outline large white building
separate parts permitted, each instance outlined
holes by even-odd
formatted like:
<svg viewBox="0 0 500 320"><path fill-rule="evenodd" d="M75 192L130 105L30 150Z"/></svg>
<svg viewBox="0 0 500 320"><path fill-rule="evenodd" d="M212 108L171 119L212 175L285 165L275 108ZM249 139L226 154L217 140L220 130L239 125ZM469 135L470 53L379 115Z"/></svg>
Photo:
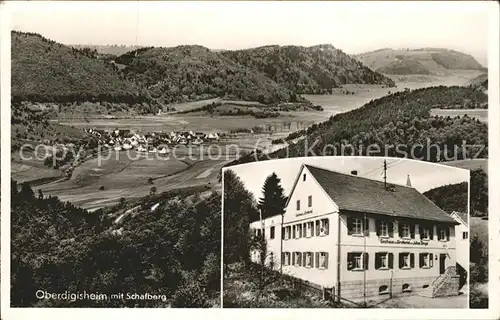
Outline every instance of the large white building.
<svg viewBox="0 0 500 320"><path fill-rule="evenodd" d="M289 196L285 213L250 223L255 233L263 233L267 242L267 264L284 273L309 282L331 291L336 297L351 298L408 292L419 292L424 295L433 296L458 294L458 278L456 274L456 261L455 220L414 188L400 185L386 185L382 182L357 176L335 172L308 165L302 165ZM259 262L259 252L251 252L251 260Z"/></svg>

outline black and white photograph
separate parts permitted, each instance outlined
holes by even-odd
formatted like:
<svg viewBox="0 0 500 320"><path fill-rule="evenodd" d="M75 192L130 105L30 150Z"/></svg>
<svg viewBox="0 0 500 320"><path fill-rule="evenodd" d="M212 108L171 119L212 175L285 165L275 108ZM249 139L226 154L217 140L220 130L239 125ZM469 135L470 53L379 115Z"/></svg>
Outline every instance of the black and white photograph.
<svg viewBox="0 0 500 320"><path fill-rule="evenodd" d="M201 309L198 316L229 314L239 308L294 308L353 309L374 308L399 309L418 308L421 316L437 318L454 313L488 318L496 308L494 286L497 280L494 248L496 220L488 216L500 202L487 196L498 191L489 175L496 172L487 159L498 159L498 47L498 3L489 2L290 1L13 1L0 4L7 37L2 37L2 201L2 319L16 318L16 312L50 312L69 308L110 310L129 317L128 308L184 314L179 308ZM397 311L384 318L397 318Z"/></svg>
<svg viewBox="0 0 500 320"><path fill-rule="evenodd" d="M225 244L240 240L239 245L224 253L231 263L224 267L224 307L295 308L299 307L334 308L468 308L469 240L469 211L468 207L470 171L450 166L400 158L368 157L310 157L267 161L224 168L224 221L231 222L224 226ZM234 227L244 225L248 232Z"/></svg>

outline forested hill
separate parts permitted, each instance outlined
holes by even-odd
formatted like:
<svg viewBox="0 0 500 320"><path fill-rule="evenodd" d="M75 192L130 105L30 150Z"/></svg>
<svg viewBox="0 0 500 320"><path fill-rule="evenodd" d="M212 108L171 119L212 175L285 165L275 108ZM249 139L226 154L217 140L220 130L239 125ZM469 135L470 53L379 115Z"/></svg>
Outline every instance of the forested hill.
<svg viewBox="0 0 500 320"><path fill-rule="evenodd" d="M221 195L215 192L202 198L196 190L183 190L148 196L132 204L122 201L116 206L108 209L89 212L34 191L26 183L20 188L12 181L11 196L11 303L13 307L210 307L220 305L220 287ZM108 299L86 299L73 301L37 300L34 292L40 289L51 293L82 292L108 295ZM121 292L156 295L165 295L165 300L137 299L109 299L109 295ZM131 211L130 205L136 206L134 213L125 214ZM150 208L155 204L159 204L154 211Z"/></svg>
<svg viewBox="0 0 500 320"><path fill-rule="evenodd" d="M447 185L432 189L424 193L424 195L449 214L454 211L463 212L468 212L468 196L469 192L467 182L462 183ZM471 170L470 187L470 216L488 216L488 175L481 169Z"/></svg>
<svg viewBox="0 0 500 320"><path fill-rule="evenodd" d="M258 101L262 103L268 103L284 101L294 101L298 98L289 90L279 85L264 75L250 68L246 68L217 52L212 51L205 47L193 45L168 48L143 48L129 52L117 58L116 62L127 66L122 70L128 79L135 81L138 85L147 89L153 97L165 103L177 101L196 100L215 97L226 97L232 99L254 101Z"/></svg>
<svg viewBox="0 0 500 320"><path fill-rule="evenodd" d="M122 78L117 69L111 64L97 58L92 50L81 50L60 44L34 33L26 33L13 31L11 35L12 43L12 74L11 92L13 101L50 102L68 102L103 101L132 104L148 101L147 97L132 83Z"/></svg>
<svg viewBox="0 0 500 320"><path fill-rule="evenodd" d="M354 57L370 68L378 72L389 74L407 75L412 74L427 74L442 75L453 69L474 70L486 71L486 68L479 63L475 58L468 54L452 50L440 48L400 49L394 49L387 48L355 55Z"/></svg>
<svg viewBox="0 0 500 320"><path fill-rule="evenodd" d="M331 117L328 121L314 125L305 130L292 133L287 139L290 143L287 149L281 149L268 156L272 158L294 157L320 155L359 155L403 157L435 162L446 160L458 160L467 157L487 157L488 133L487 125L471 117L432 117L429 112L433 108L470 108L487 106L487 95L470 87L451 87L439 86L395 93L372 101L357 109ZM255 155L248 155L232 163L234 164L255 161ZM462 145L463 141L472 146L463 150ZM269 157L261 154L258 159L263 160ZM434 144L440 147L441 152L439 154ZM484 145L484 149L471 145ZM294 138L303 138L294 143ZM459 148L453 155L455 146Z"/></svg>
<svg viewBox="0 0 500 320"><path fill-rule="evenodd" d="M358 61L331 45L318 45L309 47L295 46L281 46L273 45L243 50L231 51L223 51L221 54L233 60L250 69L257 70L276 82L297 93L311 94L328 93L333 88L348 83L373 84L380 84L393 87L395 85L392 80L370 69Z"/></svg>

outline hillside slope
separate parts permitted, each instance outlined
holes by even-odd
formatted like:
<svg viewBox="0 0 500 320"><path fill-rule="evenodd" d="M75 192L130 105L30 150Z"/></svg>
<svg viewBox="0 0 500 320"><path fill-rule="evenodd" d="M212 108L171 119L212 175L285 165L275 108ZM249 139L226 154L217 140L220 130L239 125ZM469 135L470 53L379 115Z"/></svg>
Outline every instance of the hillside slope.
<svg viewBox="0 0 500 320"><path fill-rule="evenodd" d="M13 31L11 35L12 43L12 101L53 102L68 102L99 101L122 102L130 104L147 101L147 97L141 93L139 89L130 82L122 78L114 66L93 56L91 50L79 50L55 42L33 33L25 33Z"/></svg>
<svg viewBox="0 0 500 320"><path fill-rule="evenodd" d="M469 70L477 70L484 71L487 69L479 63L475 58L470 55L457 51L439 48L425 48L412 50L400 49L391 49L387 48L354 55L356 59L375 71L387 74L395 74L399 75L408 74L421 74L446 75L449 71L454 69Z"/></svg>
<svg viewBox="0 0 500 320"><path fill-rule="evenodd" d="M381 84L394 87L394 82L385 76L371 70L340 50L330 45L318 45L309 47L293 46L280 46L274 45L235 51L224 51L220 53L248 68L257 70L276 82L295 92L305 94L326 93L332 88L348 83L373 84Z"/></svg>
<svg viewBox="0 0 500 320"><path fill-rule="evenodd" d="M298 98L291 91L284 88L265 76L251 69L246 68L224 56L201 46L192 45L167 48L144 48L127 53L117 58L116 62L127 66L122 70L128 79L133 80L139 85L147 89L153 97L165 103L170 103L176 101L186 101L214 97L224 97L232 99L251 101L258 101L262 103L268 103L284 101L294 101Z"/></svg>
<svg viewBox="0 0 500 320"><path fill-rule="evenodd" d="M488 153L488 126L471 117L434 117L430 115L430 110L437 107L468 108L471 104L479 105L487 102L488 96L482 92L470 87L450 87L440 86L398 92L372 101L359 108L352 111L335 115L325 122L313 125L307 129L292 133L286 139L289 143L287 147L276 151L268 155L258 155L250 154L235 161L230 165L277 158L328 155L384 156L402 157L434 162L457 160L474 157L485 158ZM465 149L461 147L463 143L472 147ZM482 149L471 145L487 147ZM282 143L281 139L276 143Z"/></svg>

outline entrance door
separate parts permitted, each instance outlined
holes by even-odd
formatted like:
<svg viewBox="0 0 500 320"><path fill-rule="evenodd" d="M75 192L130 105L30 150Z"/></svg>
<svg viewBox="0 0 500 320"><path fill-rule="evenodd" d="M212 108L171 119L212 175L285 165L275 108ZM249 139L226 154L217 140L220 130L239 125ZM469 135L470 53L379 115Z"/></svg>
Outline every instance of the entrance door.
<svg viewBox="0 0 500 320"><path fill-rule="evenodd" d="M443 274L445 272L445 268L446 254L440 254L439 259L439 270L440 274Z"/></svg>

